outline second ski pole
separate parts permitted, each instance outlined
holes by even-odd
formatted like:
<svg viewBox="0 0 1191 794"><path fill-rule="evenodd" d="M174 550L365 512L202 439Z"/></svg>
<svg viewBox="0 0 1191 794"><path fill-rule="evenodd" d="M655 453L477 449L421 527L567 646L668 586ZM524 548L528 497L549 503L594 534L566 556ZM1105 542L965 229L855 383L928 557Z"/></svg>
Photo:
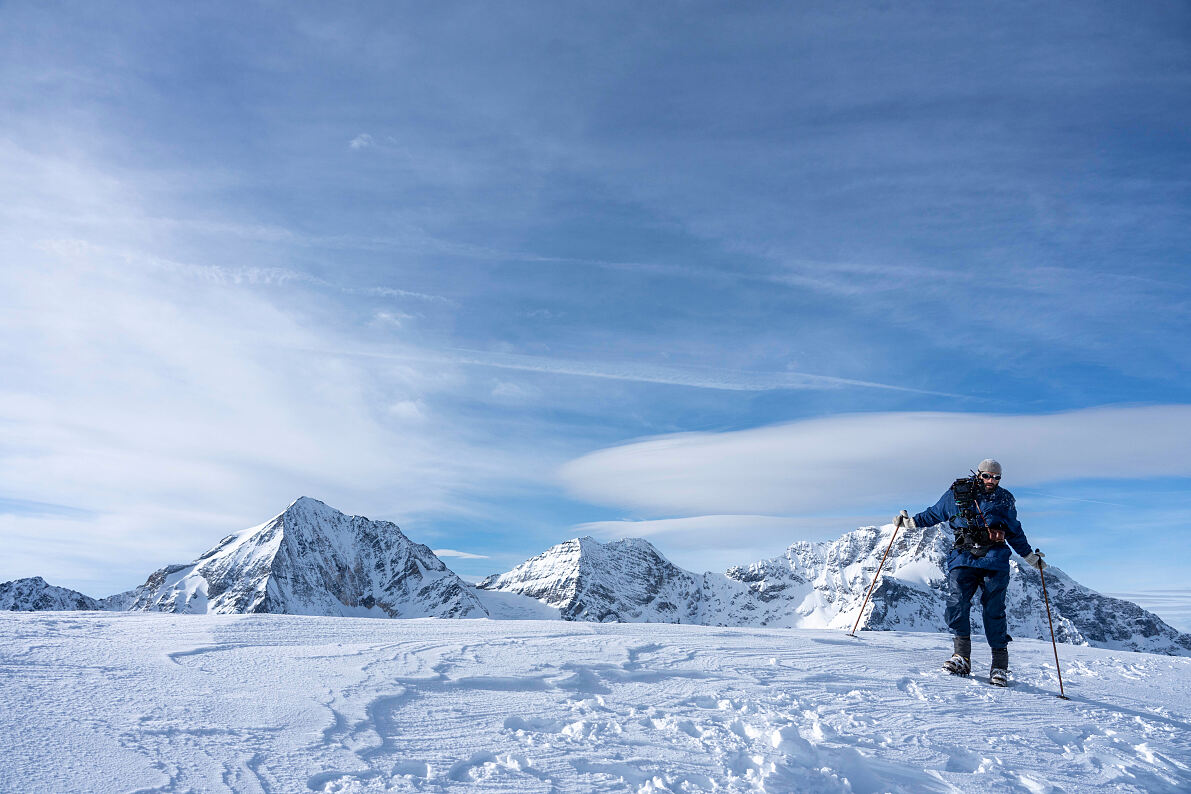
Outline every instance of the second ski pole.
<svg viewBox="0 0 1191 794"><path fill-rule="evenodd" d="M903 526L910 528L914 528L914 523L907 511L903 509L900 515L894 525L894 532L882 558L865 597L853 628L848 636L855 637L857 629L865 608L877 581L884 563L891 549L899 528Z"/></svg>
<svg viewBox="0 0 1191 794"><path fill-rule="evenodd" d="M1065 700L1071 699L1065 695L1057 651L1057 645L1054 634L1053 625L1043 570L1044 563L1039 558L1039 565L1038 570L1040 575L1050 631L1056 666L1056 671L1058 678L1060 689L1060 694L1058 697ZM1041 551L1035 548L1035 553L1041 557Z"/></svg>

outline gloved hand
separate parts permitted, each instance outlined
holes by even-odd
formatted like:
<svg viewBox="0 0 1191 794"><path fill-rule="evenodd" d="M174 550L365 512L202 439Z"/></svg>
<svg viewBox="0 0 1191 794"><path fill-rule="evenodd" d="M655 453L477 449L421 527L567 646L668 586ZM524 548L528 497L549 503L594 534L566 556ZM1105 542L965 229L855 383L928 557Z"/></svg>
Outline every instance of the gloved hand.
<svg viewBox="0 0 1191 794"><path fill-rule="evenodd" d="M1027 564L1041 571L1048 566L1043 560L1044 554L1036 549L1024 558Z"/></svg>
<svg viewBox="0 0 1191 794"><path fill-rule="evenodd" d="M904 528L910 530L917 528L915 523L912 517L910 517L907 511L903 509L894 519L892 523L898 528Z"/></svg>

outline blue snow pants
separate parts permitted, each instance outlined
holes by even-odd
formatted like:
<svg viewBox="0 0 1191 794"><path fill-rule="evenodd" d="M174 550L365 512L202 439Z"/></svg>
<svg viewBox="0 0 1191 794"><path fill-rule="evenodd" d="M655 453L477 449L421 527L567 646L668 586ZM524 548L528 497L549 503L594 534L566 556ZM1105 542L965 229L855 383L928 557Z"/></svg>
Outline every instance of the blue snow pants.
<svg viewBox="0 0 1191 794"><path fill-rule="evenodd" d="M954 636L971 636L970 613L971 601L977 589L981 589L981 600L986 636L989 646L994 649L1006 648L1009 641L1006 617L1006 592L1011 574L1007 568L1003 570L965 566L953 566L948 573L948 596L945 614L946 621Z"/></svg>

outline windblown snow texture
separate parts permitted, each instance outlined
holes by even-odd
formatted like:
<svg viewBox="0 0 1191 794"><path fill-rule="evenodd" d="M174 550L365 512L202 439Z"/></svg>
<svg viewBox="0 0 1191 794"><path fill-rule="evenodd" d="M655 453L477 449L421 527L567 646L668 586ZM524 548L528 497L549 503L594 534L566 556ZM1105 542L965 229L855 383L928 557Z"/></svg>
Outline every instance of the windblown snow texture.
<svg viewBox="0 0 1191 794"><path fill-rule="evenodd" d="M856 794L860 792L1106 792L1130 794L1191 791L1191 659L1081 647L1059 647L1068 701L1059 701L1051 643L1025 639L1014 644L1010 689L987 686L988 650L975 649L973 678L955 678L938 669L951 644L938 634L877 632L853 641L838 631L535 621L439 620L391 621L273 615L188 615L91 612L0 613L0 714L0 791L9 792L433 792L440 794L590 792L652 794L671 792Z"/></svg>
<svg viewBox="0 0 1191 794"><path fill-rule="evenodd" d="M160 568L135 592L130 610L188 613L271 613L338 616L415 617L485 617L487 613L471 589L439 560L428 547L411 542L395 524L341 513L316 500L302 497L269 522L228 536L193 563Z"/></svg>

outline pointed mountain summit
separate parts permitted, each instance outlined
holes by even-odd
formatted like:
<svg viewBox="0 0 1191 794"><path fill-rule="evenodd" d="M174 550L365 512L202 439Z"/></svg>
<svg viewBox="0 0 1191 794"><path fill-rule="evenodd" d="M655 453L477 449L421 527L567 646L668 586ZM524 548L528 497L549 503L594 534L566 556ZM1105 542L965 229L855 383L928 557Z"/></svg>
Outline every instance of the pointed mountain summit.
<svg viewBox="0 0 1191 794"><path fill-rule="evenodd" d="M192 563L161 568L135 591L129 609L186 613L274 613L337 616L412 617L484 617L487 613L469 587L425 546L411 542L394 523L343 514L319 501L302 496L269 522L231 534Z"/></svg>
<svg viewBox="0 0 1191 794"><path fill-rule="evenodd" d="M695 574L675 566L647 541L640 538L601 543L589 536L566 541L502 574L489 577L476 586L484 590L510 592L532 597L559 609L562 619L598 622L651 622L732 625L740 617L732 613L738 601L751 602L749 588L720 574Z"/></svg>

